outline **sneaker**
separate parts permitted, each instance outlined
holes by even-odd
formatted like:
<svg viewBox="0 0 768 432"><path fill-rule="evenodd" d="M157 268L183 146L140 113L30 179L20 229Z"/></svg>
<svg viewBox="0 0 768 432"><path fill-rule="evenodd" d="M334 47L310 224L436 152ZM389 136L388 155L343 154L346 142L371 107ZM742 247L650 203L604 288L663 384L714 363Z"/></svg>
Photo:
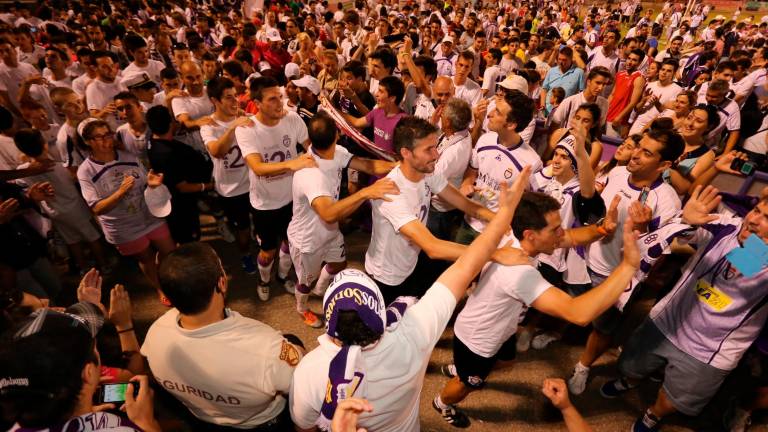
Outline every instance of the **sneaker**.
<svg viewBox="0 0 768 432"><path fill-rule="evenodd" d="M618 379L607 382L601 386L600 390L600 394L605 398L610 399L614 399L621 395L627 391L635 387L630 385L623 377Z"/></svg>
<svg viewBox="0 0 768 432"><path fill-rule="evenodd" d="M517 337L516 348L517 352L526 352L530 348L532 337L532 332L528 331L527 329L523 329L522 331L518 333Z"/></svg>
<svg viewBox="0 0 768 432"><path fill-rule="evenodd" d="M312 311L308 310L300 314L304 319L304 323L309 326L313 328L322 328L323 324L322 320L315 314Z"/></svg>
<svg viewBox="0 0 768 432"><path fill-rule="evenodd" d="M471 423L468 417L464 413L453 406L447 404L447 408L443 409L438 406L433 399L432 404L433 408L440 413L442 417L445 421L453 426L460 428L465 428L469 427Z"/></svg>
<svg viewBox="0 0 768 432"><path fill-rule="evenodd" d="M560 340L561 336L557 333L553 332L545 332L534 336L531 342L531 346L535 349L540 350L545 348L551 343Z"/></svg>
<svg viewBox="0 0 768 432"><path fill-rule="evenodd" d="M265 302L269 300L270 294L270 287L268 283L265 283L261 281L260 280L257 286L257 293L260 300Z"/></svg>
<svg viewBox="0 0 768 432"><path fill-rule="evenodd" d="M575 395L579 395L583 393L586 387L587 381L589 377L590 368L577 364L574 370L573 375L569 378L567 382L568 388L571 393Z"/></svg>
<svg viewBox="0 0 768 432"><path fill-rule="evenodd" d="M290 279L286 279L282 284L286 292L290 294L295 294L296 287L296 283L292 280Z"/></svg>
<svg viewBox="0 0 768 432"><path fill-rule="evenodd" d="M631 431L634 432L654 432L659 430L660 426L661 419L657 417L648 410L647 409L643 416L637 419L632 426Z"/></svg>
<svg viewBox="0 0 768 432"><path fill-rule="evenodd" d="M244 272L248 274L254 274L258 271L252 255L246 255L241 257L241 261L242 267Z"/></svg>
<svg viewBox="0 0 768 432"><path fill-rule="evenodd" d="M219 234L225 242L230 243L235 242L235 237L225 220L217 220L217 230Z"/></svg>
<svg viewBox="0 0 768 432"><path fill-rule="evenodd" d="M453 378L457 376L457 373L455 364L447 364L449 365L445 365L441 366L441 373L445 376L449 378Z"/></svg>

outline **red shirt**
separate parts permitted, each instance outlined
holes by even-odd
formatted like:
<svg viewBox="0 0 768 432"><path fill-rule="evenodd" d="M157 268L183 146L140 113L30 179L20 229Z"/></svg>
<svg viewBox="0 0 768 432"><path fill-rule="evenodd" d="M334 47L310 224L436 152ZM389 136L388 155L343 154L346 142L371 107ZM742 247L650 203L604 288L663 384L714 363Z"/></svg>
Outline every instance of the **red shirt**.
<svg viewBox="0 0 768 432"><path fill-rule="evenodd" d="M631 100L634 80L642 76L642 71L636 70L629 75L626 70L624 70L617 73L615 79L615 85L613 95L608 107L607 120L609 123L620 114ZM627 119L623 120L626 124Z"/></svg>

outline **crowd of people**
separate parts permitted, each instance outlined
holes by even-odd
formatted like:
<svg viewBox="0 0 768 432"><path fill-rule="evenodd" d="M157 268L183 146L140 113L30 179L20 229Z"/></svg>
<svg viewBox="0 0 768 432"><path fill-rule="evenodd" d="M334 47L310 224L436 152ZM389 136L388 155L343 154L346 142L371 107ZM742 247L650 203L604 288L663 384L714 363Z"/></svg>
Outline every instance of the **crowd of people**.
<svg viewBox="0 0 768 432"><path fill-rule="evenodd" d="M108 2L48 0L37 4L0 4L0 283L3 341L0 347L0 425L15 431L159 431L153 391L164 391L181 401L196 419L191 430L212 431L417 431L420 426L419 401L430 356L453 316L452 362L440 366L446 382L430 403L451 429L472 425L460 402L483 388L492 371L511 367L517 354L558 343L571 324L592 327L570 376L544 380L541 389L573 432L592 430L568 399L587 392L591 366L618 345L617 377L598 388L603 398L620 398L648 378L661 383L652 406L640 407L632 431L656 431L671 414L698 416L737 368L749 369L751 386L738 388L722 418L727 431L747 430L753 411L768 408L768 290L768 188L754 196L714 188L719 177L754 183L768 167L768 16L715 15L712 6L698 1L655 3L650 10L636 0L591 4L581 0L261 1L181 0ZM319 346L308 351L301 340L227 307L230 278L245 278L264 307L283 289L295 297L295 318L317 331ZM135 334L128 286L103 287L119 258L135 263L166 309L142 337ZM213 218L217 235L237 249L241 261L225 264L201 234L201 216ZM349 268L344 236L356 230L368 237L363 269ZM626 339L618 336L634 322L627 318L650 300L654 307ZM127 382L124 400L104 400L106 384ZM322 312L310 308L310 296L322 298ZM64 272L81 278L75 293Z"/></svg>

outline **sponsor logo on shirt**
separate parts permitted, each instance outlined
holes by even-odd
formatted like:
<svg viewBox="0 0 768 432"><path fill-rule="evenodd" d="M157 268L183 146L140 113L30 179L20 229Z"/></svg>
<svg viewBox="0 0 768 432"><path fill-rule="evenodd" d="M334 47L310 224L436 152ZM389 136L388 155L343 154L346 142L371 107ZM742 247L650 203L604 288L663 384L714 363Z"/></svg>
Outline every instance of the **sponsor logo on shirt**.
<svg viewBox="0 0 768 432"><path fill-rule="evenodd" d="M229 405L240 405L241 401L235 396L226 396L218 394L214 394L205 390L196 388L190 385L169 380L157 380L168 390L174 392L186 393L206 400Z"/></svg>
<svg viewBox="0 0 768 432"><path fill-rule="evenodd" d="M703 280L699 280L695 287L696 293L700 301L704 303L712 309L719 312L727 308L732 303L732 299L727 295L715 287Z"/></svg>

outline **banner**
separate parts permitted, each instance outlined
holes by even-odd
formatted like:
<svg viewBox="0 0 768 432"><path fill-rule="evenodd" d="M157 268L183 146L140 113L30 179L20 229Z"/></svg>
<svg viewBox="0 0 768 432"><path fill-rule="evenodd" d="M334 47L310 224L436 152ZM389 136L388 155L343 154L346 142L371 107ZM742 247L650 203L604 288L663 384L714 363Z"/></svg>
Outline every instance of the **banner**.
<svg viewBox="0 0 768 432"><path fill-rule="evenodd" d="M337 126L343 134L349 137L358 143L363 148L381 159L389 161L395 161L394 154L387 151L377 146L358 130L350 125L343 116L332 104L326 97L322 96L320 97L321 109L327 113L335 122Z"/></svg>

